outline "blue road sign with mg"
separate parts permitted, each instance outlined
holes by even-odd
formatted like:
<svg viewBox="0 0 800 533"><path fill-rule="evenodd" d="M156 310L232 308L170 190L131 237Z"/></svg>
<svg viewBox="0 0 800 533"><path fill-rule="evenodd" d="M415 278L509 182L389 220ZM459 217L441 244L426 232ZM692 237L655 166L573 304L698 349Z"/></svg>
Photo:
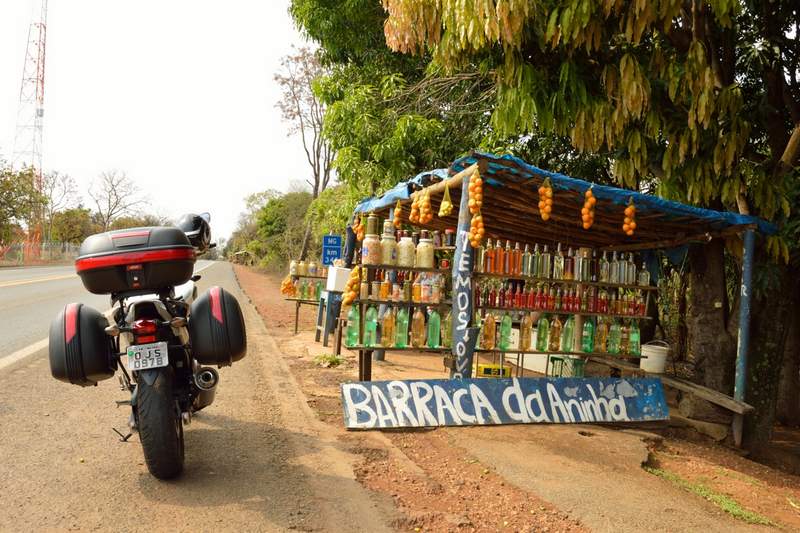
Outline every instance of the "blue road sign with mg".
<svg viewBox="0 0 800 533"><path fill-rule="evenodd" d="M328 266L332 265L334 260L341 258L342 252L342 237L339 235L324 235L322 239L322 264Z"/></svg>

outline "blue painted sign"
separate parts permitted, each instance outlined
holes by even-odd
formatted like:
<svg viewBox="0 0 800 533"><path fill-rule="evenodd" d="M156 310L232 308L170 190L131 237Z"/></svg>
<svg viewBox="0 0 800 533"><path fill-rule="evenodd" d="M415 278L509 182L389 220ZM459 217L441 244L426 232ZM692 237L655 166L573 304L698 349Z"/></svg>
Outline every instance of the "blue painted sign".
<svg viewBox="0 0 800 533"><path fill-rule="evenodd" d="M451 338L452 366L450 370L450 379L470 378L473 365L473 359L479 328L469 326L473 313L473 304L471 274L473 268L474 252L468 238L471 223L468 202L469 194L468 190L470 174L463 176L462 189L456 240L456 246L452 268L452 297L453 305Z"/></svg>
<svg viewBox="0 0 800 533"><path fill-rule="evenodd" d="M341 389L345 427L349 429L376 429L385 428L536 423L576 423L654 421L668 419L669 413L661 382L658 378L523 378L501 379L479 379L441 380L414 380L343 383Z"/></svg>
<svg viewBox="0 0 800 533"><path fill-rule="evenodd" d="M332 265L334 260L342 258L342 237L339 235L324 235L322 239L322 264L328 266Z"/></svg>

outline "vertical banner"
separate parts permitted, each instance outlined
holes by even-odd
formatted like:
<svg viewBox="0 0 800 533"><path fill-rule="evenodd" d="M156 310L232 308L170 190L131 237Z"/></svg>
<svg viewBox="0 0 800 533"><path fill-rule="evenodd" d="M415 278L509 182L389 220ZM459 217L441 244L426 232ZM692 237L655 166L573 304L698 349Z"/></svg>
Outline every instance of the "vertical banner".
<svg viewBox="0 0 800 533"><path fill-rule="evenodd" d="M452 299L453 303L452 322L452 345L451 349L454 362L450 372L450 379L458 379L471 378L474 352L479 328L469 326L473 311L473 301L471 279L471 273L473 268L474 252L469 242L470 216L468 204L469 196L468 185L473 170L465 172L462 181L462 187L454 259L452 266Z"/></svg>

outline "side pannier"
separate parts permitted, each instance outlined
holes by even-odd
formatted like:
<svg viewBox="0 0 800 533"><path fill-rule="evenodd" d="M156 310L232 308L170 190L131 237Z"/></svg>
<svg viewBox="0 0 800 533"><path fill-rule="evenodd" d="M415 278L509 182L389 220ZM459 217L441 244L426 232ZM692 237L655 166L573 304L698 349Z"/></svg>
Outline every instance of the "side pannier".
<svg viewBox="0 0 800 533"><path fill-rule="evenodd" d="M189 317L188 328L194 356L200 364L208 365L227 366L245 357L247 346L245 324L239 303L234 296L221 287L212 287L192 303Z"/></svg>
<svg viewBox="0 0 800 533"><path fill-rule="evenodd" d="M49 359L52 376L58 380L81 386L95 385L100 381L111 378L115 373L118 363L112 338L105 333L108 322L105 316L91 307L76 302L67 305L51 324L49 335Z"/></svg>

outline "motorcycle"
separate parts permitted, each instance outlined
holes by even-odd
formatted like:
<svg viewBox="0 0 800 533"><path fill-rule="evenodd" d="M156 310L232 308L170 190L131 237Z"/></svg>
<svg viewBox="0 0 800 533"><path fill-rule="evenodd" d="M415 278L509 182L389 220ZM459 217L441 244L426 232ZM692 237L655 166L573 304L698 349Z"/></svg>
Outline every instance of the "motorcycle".
<svg viewBox="0 0 800 533"><path fill-rule="evenodd" d="M79 303L69 303L51 324L49 336L49 357L51 373L55 379L83 387L96 385L120 372L119 379L122 390L130 393L130 399L116 403L130 405L129 432L123 440L138 432L148 470L156 478L169 479L180 475L184 465L184 426L190 424L193 414L213 404L219 379L216 367L228 366L244 357L247 349L245 325L240 306L234 296L221 287L213 287L198 297L195 284L201 277L193 273L196 257L210 249L210 215L184 215L176 227L151 227L111 231L90 236L82 244L75 266L85 288L93 294L110 294L112 306L111 320L97 310Z"/></svg>

